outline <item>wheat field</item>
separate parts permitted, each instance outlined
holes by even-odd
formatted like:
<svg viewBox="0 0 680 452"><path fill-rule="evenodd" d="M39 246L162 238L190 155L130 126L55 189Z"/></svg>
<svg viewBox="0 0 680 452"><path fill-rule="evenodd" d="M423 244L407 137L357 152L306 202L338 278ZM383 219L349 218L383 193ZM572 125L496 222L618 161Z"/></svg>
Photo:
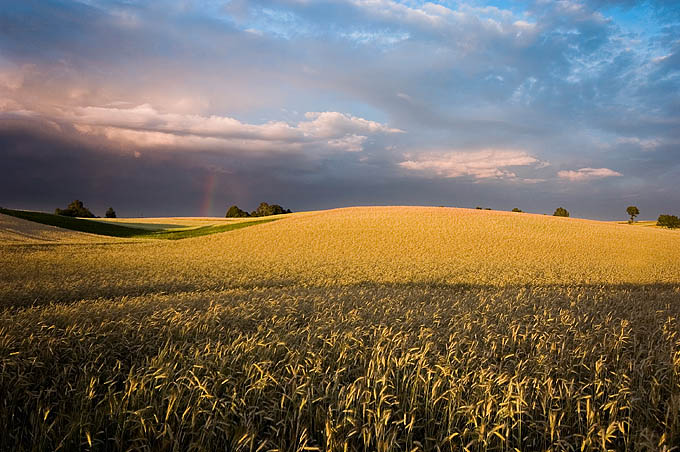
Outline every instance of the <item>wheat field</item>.
<svg viewBox="0 0 680 452"><path fill-rule="evenodd" d="M114 239L91 243L66 236L57 243L18 243L4 240L0 245L0 401L0 450L71 450L396 451L673 450L680 442L680 234L670 230L520 213L425 207L363 207L294 214L273 222L225 233L175 241Z"/></svg>

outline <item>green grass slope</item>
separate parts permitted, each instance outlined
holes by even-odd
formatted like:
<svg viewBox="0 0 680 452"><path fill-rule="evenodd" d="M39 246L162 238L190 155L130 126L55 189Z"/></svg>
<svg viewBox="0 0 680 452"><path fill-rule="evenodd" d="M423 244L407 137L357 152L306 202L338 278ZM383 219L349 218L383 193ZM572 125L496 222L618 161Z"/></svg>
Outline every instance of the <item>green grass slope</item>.
<svg viewBox="0 0 680 452"><path fill-rule="evenodd" d="M196 237L234 230L258 224L274 221L276 219L265 219L256 221L215 226L206 226L178 231L155 231L144 228L129 227L111 223L63 216L40 212L16 210L0 208L0 213L29 221L76 231L100 235L123 238L145 238L175 240Z"/></svg>

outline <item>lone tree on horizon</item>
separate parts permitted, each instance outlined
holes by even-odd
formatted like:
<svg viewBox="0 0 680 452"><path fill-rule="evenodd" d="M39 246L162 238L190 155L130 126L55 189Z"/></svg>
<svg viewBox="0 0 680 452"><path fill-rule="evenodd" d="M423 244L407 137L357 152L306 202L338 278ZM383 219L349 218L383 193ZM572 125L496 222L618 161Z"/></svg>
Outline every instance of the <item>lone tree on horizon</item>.
<svg viewBox="0 0 680 452"><path fill-rule="evenodd" d="M116 213L112 207L109 207L105 213L105 217L108 218L117 218Z"/></svg>
<svg viewBox="0 0 680 452"><path fill-rule="evenodd" d="M629 223L634 223L635 219L635 217L639 215L640 213L639 209L635 206L628 206L626 210L627 213L630 217Z"/></svg>
<svg viewBox="0 0 680 452"><path fill-rule="evenodd" d="M565 217L569 217L570 215L568 211L564 208L562 207L558 207L555 211L553 215L554 216Z"/></svg>

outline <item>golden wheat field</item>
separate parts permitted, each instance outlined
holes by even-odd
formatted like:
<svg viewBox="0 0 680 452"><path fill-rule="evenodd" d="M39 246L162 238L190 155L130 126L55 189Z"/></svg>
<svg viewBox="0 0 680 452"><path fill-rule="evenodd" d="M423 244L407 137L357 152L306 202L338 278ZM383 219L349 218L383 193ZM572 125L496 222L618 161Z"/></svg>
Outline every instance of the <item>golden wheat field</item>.
<svg viewBox="0 0 680 452"><path fill-rule="evenodd" d="M680 233L664 229L519 213L424 207L362 207L286 215L275 221L224 233L173 241L114 239L87 242L67 231L59 240L18 242L7 233L0 234L0 450L463 451L677 450L680 440Z"/></svg>

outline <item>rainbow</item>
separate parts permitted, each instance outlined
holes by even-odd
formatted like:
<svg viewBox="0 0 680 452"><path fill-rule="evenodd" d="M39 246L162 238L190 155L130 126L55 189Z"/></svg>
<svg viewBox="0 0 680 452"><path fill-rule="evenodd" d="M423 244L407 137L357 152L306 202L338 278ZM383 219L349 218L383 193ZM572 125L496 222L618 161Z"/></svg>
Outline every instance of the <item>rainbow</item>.
<svg viewBox="0 0 680 452"><path fill-rule="evenodd" d="M202 200L200 208L200 216L206 217L211 215L215 186L216 176L214 172L209 172L205 180L203 188L203 193Z"/></svg>

